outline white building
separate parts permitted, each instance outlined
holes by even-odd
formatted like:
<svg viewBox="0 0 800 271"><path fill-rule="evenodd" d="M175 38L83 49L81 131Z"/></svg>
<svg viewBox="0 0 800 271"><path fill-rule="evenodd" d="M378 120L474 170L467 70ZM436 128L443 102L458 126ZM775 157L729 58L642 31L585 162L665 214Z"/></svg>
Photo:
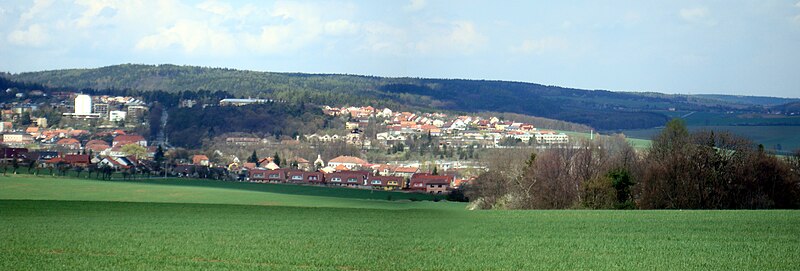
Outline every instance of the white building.
<svg viewBox="0 0 800 271"><path fill-rule="evenodd" d="M92 101L91 96L83 94L80 94L76 96L75 101L75 109L74 113L77 115L87 115L92 113Z"/></svg>
<svg viewBox="0 0 800 271"><path fill-rule="evenodd" d="M100 114L92 113L92 99L90 95L80 94L76 96L74 103L74 113L65 113L62 115L75 118L100 118Z"/></svg>
<svg viewBox="0 0 800 271"><path fill-rule="evenodd" d="M557 134L555 133L536 133L535 135L535 139L537 144L564 144L569 143L569 138L566 134L562 133Z"/></svg>
<svg viewBox="0 0 800 271"><path fill-rule="evenodd" d="M115 122L118 121L124 121L126 118L127 112L125 111L120 111L114 110L109 112L109 121Z"/></svg>

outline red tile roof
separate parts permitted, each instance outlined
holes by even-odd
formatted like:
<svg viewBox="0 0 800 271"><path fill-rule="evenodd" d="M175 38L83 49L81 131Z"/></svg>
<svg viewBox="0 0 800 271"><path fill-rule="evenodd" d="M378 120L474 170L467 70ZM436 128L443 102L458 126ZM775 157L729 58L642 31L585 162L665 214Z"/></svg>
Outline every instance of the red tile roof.
<svg viewBox="0 0 800 271"><path fill-rule="evenodd" d="M340 156L330 160L329 163L333 162L334 163L349 163L359 165L363 165L368 164L368 162L364 160L357 157L349 156Z"/></svg>

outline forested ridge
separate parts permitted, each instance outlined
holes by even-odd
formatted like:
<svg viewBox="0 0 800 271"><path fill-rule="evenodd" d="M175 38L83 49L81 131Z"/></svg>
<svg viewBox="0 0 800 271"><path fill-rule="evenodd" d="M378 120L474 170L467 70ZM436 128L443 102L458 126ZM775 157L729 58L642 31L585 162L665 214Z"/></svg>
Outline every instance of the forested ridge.
<svg viewBox="0 0 800 271"><path fill-rule="evenodd" d="M197 91L224 91L239 97L268 98L292 103L299 102L333 105L371 105L377 107L385 106L398 109L439 109L470 112L490 111L515 113L538 116L585 124L601 130L643 128L661 126L668 120L667 116L654 111L675 108L679 110L726 110L725 104L706 105L679 95L650 95L638 93L578 89L519 82L451 79L395 78L353 75L280 73L189 66L125 64L92 69L72 69L1 75L12 80L58 88L91 89L126 89L138 91L164 91L168 92Z"/></svg>

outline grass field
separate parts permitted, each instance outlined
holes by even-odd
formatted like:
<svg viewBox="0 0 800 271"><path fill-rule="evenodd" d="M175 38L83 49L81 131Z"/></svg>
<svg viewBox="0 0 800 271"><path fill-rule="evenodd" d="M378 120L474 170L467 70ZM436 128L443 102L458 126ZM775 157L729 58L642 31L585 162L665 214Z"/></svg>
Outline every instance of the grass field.
<svg viewBox="0 0 800 271"><path fill-rule="evenodd" d="M763 144L767 150L775 150L775 147L780 144L781 153L787 153L800 148L800 126L688 126L687 128L691 131L703 130L726 131L748 138L759 144ZM622 132L628 137L646 139L650 139L655 135L660 132L660 128L649 129L627 130Z"/></svg>
<svg viewBox="0 0 800 271"><path fill-rule="evenodd" d="M242 189L234 183L223 183L216 187L201 182L189 183L173 180L156 183L112 182L15 176L0 178L0 270L78 270L101 269L144 270L516 270L556 269L649 270L657 269L792 270L800 267L800 212L783 210L765 211L466 211L463 204L437 202L383 201L352 193L347 197L334 197L318 191L302 191L305 187L290 189L280 186L266 186L262 189ZM127 191L145 190L140 197Z"/></svg>
<svg viewBox="0 0 800 271"><path fill-rule="evenodd" d="M449 208L464 208L464 203L440 202L431 202L433 196L425 194L381 191L341 188L333 188L279 184L235 183L205 180L177 179L160 179L129 181L102 181L91 179L81 179L54 177L36 177L29 175L18 175L12 178L0 178L0 199L64 200L69 201L111 201L134 202L195 203L260 205L271 206L330 207L396 209L419 208L428 208L432 205L439 206L443 205L454 206Z"/></svg>

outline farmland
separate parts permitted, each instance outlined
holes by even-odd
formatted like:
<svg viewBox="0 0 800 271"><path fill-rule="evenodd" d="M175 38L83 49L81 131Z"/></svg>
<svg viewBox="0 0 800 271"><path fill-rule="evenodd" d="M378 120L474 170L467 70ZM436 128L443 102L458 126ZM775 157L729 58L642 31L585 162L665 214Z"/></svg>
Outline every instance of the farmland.
<svg viewBox="0 0 800 271"><path fill-rule="evenodd" d="M688 126L690 131L706 130L721 131L728 131L735 134L749 138L758 144L763 144L767 150L774 150L784 154L789 153L794 150L800 149L800 126ZM627 137L641 139L650 139L662 130L658 128L653 129L628 130L622 131Z"/></svg>
<svg viewBox="0 0 800 271"><path fill-rule="evenodd" d="M211 269L216 270L518 270L545 269L796 269L800 261L800 212L780 210L768 211L593 211L584 210L540 211L466 211L464 203L389 201L346 190L317 191L315 187L266 186L254 188L234 183L212 184L180 180L137 182L115 182L45 177L16 176L0 178L0 270L100 269L169 270Z"/></svg>

